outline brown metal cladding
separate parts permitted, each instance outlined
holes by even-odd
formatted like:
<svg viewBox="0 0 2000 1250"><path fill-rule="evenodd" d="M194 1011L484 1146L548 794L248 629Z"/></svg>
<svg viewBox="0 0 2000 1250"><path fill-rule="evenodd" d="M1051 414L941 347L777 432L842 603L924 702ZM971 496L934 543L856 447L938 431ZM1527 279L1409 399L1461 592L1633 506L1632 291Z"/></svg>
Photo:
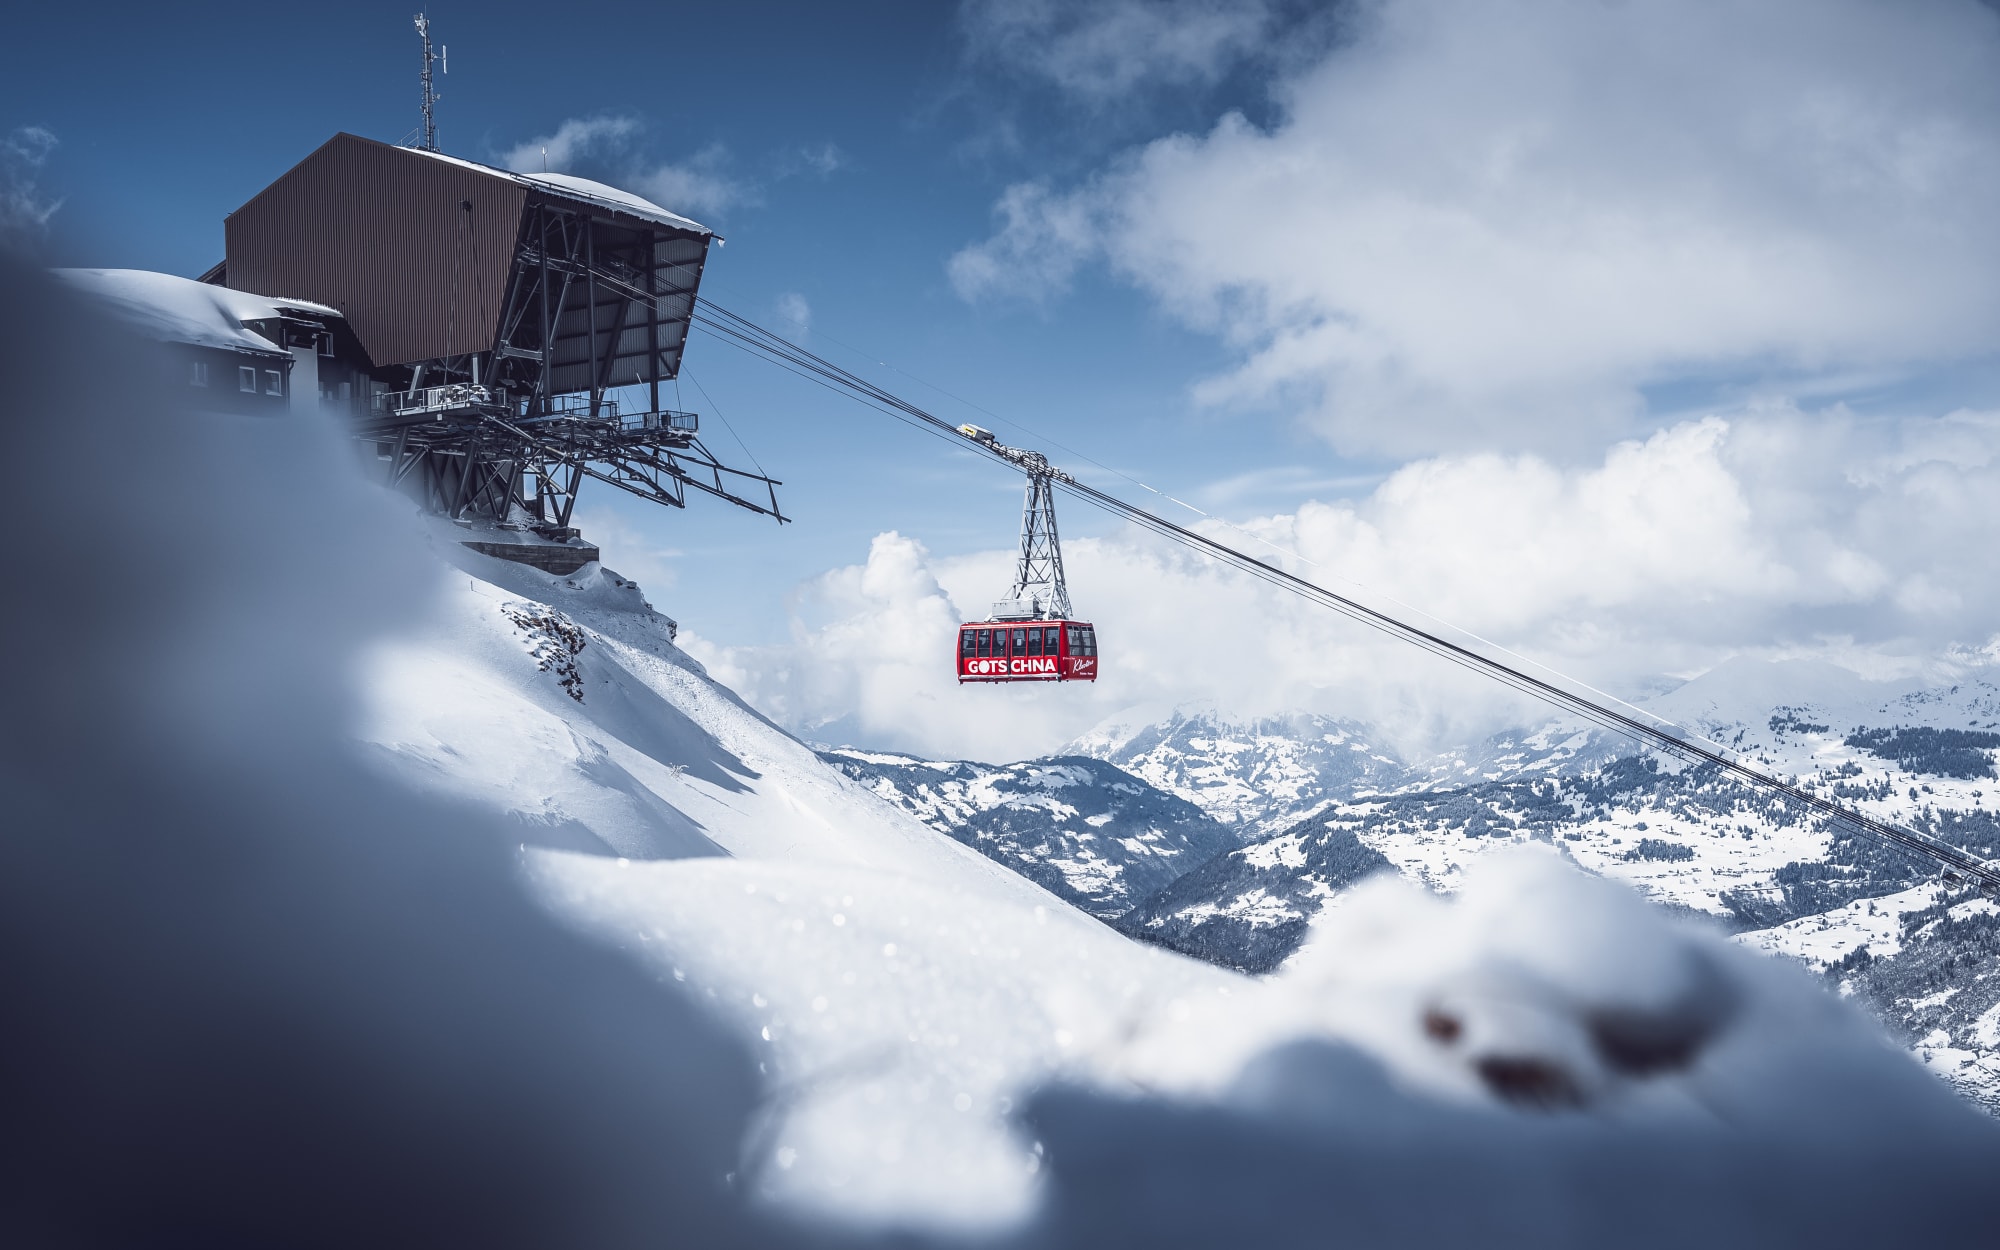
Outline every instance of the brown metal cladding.
<svg viewBox="0 0 2000 1250"><path fill-rule="evenodd" d="M527 192L519 183L469 166L343 133L318 149L226 219L227 285L238 290L312 300L340 308L376 367L489 350L494 344Z"/></svg>

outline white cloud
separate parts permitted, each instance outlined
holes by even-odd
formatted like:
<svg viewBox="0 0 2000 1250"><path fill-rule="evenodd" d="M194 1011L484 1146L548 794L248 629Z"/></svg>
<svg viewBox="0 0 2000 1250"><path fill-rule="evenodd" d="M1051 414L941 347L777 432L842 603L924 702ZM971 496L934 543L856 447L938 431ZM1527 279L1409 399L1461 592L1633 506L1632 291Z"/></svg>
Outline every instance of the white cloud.
<svg viewBox="0 0 2000 1250"><path fill-rule="evenodd" d="M783 178L807 174L825 179L850 163L847 155L833 142L797 146L780 153L774 163L777 178Z"/></svg>
<svg viewBox="0 0 2000 1250"><path fill-rule="evenodd" d="M718 677L776 720L808 736L850 738L976 757L1030 753L1064 737L1067 721L1043 699L1021 690L961 690L956 684L950 651L961 615L924 546L891 531L874 538L865 564L834 570L800 587L790 644L763 648L726 648L685 632L681 643ZM994 557L991 580L1005 581L1004 558Z"/></svg>
<svg viewBox="0 0 2000 1250"><path fill-rule="evenodd" d="M1779 407L1690 422L1612 448L1595 464L1564 468L1532 455L1461 454L1409 463L1358 502L1315 503L1243 526L1315 565L1272 556L1295 571L1404 615L1409 603L1627 697L1703 671L1731 655L1822 658L1874 675L1940 673L1948 663L1992 663L2000 587L1989 574L2000 531L2000 413L1898 423ZM1508 692L1242 575L1216 568L1144 534L1065 544L1073 597L1103 637L1106 674L1093 688L957 688L949 656L954 626L1005 589L1010 563L1005 551L940 562L899 534L878 536L864 565L832 571L802 589L789 645L760 649L694 644L720 675L781 722L809 733L950 756L1005 760L1050 750L1111 712L1135 704L1208 699L1247 715L1303 707L1380 722L1404 741L1462 738L1534 712ZM1244 535L1217 528L1219 539L1257 551Z"/></svg>
<svg viewBox="0 0 2000 1250"><path fill-rule="evenodd" d="M1241 59L1257 54L1274 20L1273 5L1264 0L971 0L960 11L965 37L972 54L1033 75L1072 95L1095 101L1115 100L1145 86L1186 86L1212 84Z"/></svg>
<svg viewBox="0 0 2000 1250"><path fill-rule="evenodd" d="M645 128L638 119L622 115L566 119L553 133L529 139L505 151L499 160L508 168L527 173L572 173L612 183L674 211L694 215L715 213L755 199L752 189L729 174L730 155L721 144L711 144L678 163L652 160L641 149Z"/></svg>
<svg viewBox="0 0 2000 1250"><path fill-rule="evenodd" d="M1000 229L985 243L960 250L948 260L947 273L958 295L969 301L996 294L1024 296L1038 301L1065 293L1077 269L1098 249L1103 228L1101 203L1091 194L1057 194L1044 182L1010 185L994 208Z"/></svg>
<svg viewBox="0 0 2000 1250"><path fill-rule="evenodd" d="M39 189L41 171L59 141L53 132L41 126L19 126L0 138L0 246L19 249L30 247L39 240L49 221L60 208L63 201L48 197Z"/></svg>
<svg viewBox="0 0 2000 1250"><path fill-rule="evenodd" d="M567 172L584 160L623 154L642 129L638 120L630 117L602 116L567 119L551 134L529 139L506 151L500 159L506 167L521 172Z"/></svg>
<svg viewBox="0 0 2000 1250"><path fill-rule="evenodd" d="M779 324L791 338L804 337L810 329L812 314L810 305L805 296L797 292L785 292L776 297L775 308Z"/></svg>
<svg viewBox="0 0 2000 1250"><path fill-rule="evenodd" d="M1277 86L1282 118L1268 130L1230 114L1206 134L1169 136L1127 153L1066 192L1035 180L1009 189L996 206L997 233L951 259L951 279L965 297L1058 291L1078 265L1100 257L1176 315L1223 338L1241 353L1241 366L1198 389L1211 404L1274 404L1306 412L1343 447L1413 454L1477 446L1590 447L1631 426L1649 382L1741 372L1906 369L1989 349L2000 320L2000 78L2000 18L1973 0L1911 5L1878 0L1627 0L1377 0L1342 46Z"/></svg>

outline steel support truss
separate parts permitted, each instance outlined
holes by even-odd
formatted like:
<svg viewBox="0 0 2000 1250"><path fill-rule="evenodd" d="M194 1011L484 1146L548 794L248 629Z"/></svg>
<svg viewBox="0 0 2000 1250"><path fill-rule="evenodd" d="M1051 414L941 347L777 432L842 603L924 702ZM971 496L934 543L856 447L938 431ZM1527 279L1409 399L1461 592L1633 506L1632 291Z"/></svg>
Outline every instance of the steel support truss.
<svg viewBox="0 0 2000 1250"><path fill-rule="evenodd" d="M1006 603L1006 616L1026 615L1041 619L1065 619L1073 613L1067 590L1054 508L1053 477L1043 461L1043 472L1028 466L1020 546L1013 585Z"/></svg>
<svg viewBox="0 0 2000 1250"><path fill-rule="evenodd" d="M499 404L482 404L392 426L377 422L361 434L372 445L389 483L414 493L426 509L455 519L524 524L555 537L568 537L577 491L586 476L658 503L685 508L689 488L784 522L775 494L776 479L721 464L697 438L691 413L650 413L621 419L614 409L593 417L587 411L524 418Z"/></svg>
<svg viewBox="0 0 2000 1250"><path fill-rule="evenodd" d="M569 537L576 494L584 478L600 480L653 502L684 508L691 489L784 522L775 494L777 479L724 465L699 441L695 416L661 408L659 382L676 374L702 266L701 251L678 258L668 237L601 223L585 212L547 203L529 208L516 246L496 339L491 351L416 365L409 391L378 397L356 428L392 483L415 495L427 509L458 519L525 525L553 537ZM636 383L648 386L649 411L623 414L607 390Z"/></svg>

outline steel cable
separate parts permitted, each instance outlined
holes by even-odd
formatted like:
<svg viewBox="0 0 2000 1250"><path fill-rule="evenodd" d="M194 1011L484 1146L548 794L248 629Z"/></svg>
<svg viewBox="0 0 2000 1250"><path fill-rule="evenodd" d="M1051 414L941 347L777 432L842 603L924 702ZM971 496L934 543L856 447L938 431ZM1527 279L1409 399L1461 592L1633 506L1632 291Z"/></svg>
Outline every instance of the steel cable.
<svg viewBox="0 0 2000 1250"><path fill-rule="evenodd" d="M1712 767L1759 788L1781 795L1847 828L1929 860L1995 894L2000 894L2000 869L1948 843L1851 809L1754 767L1719 746L1642 721L1293 574L1063 474L1055 479L1057 486L1075 498L1205 556L1496 681L1526 695L1686 763ZM984 441L970 437L949 422L707 300L698 299L693 316L695 324L711 334L899 420L979 451L1018 472L1021 467Z"/></svg>

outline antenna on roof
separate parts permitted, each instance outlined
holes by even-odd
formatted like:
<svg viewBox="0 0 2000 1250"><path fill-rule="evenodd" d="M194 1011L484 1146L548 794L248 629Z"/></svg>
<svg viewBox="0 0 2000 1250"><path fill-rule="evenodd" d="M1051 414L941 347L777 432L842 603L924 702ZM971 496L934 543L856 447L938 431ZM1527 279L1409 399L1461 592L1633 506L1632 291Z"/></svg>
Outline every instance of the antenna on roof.
<svg viewBox="0 0 2000 1250"><path fill-rule="evenodd" d="M432 66L434 62L443 64L442 57L433 53L430 35L430 25L425 14L421 13L415 16L415 27L422 40L423 56L421 75L421 100L422 120L420 148L430 151L438 151L434 111L435 105L443 97L433 89Z"/></svg>

